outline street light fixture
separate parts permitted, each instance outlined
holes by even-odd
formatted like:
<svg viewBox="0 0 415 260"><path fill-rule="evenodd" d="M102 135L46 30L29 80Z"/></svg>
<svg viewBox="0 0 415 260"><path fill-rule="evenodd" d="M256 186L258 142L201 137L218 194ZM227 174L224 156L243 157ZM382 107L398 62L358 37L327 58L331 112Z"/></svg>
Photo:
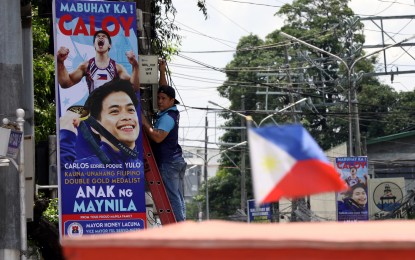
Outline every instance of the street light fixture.
<svg viewBox="0 0 415 260"><path fill-rule="evenodd" d="M347 70L348 84L348 93L349 131L349 145L348 156L353 156L353 145L352 141L353 137L352 130L352 123L353 119L352 110L352 103L351 99L352 95L352 91L354 91L354 95L357 100L356 94L355 81L351 79L351 75L354 68L357 63L361 60L385 50L398 45L402 43L406 42L415 38L415 35L390 45L355 59L353 63L349 66L346 61L341 58L340 57L297 38L281 31L280 30L280 35L294 41L320 52L328 55L343 63ZM360 132L359 125L358 106L357 102L353 105L355 117L355 127L356 149L357 155L361 154L360 153Z"/></svg>
<svg viewBox="0 0 415 260"><path fill-rule="evenodd" d="M232 110L228 108L226 108L212 101L208 101L208 103L212 104L223 109L236 114L242 117L247 120L251 119L250 118L250 117L236 111ZM255 123L257 122L252 121L256 127L257 126L259 126Z"/></svg>
<svg viewBox="0 0 415 260"><path fill-rule="evenodd" d="M307 98L303 98L303 99L297 101L273 113L262 119L258 125L259 126L261 126L263 122L275 115L284 111L291 107L296 105L306 100L307 100Z"/></svg>
<svg viewBox="0 0 415 260"><path fill-rule="evenodd" d="M302 99L290 104L283 108L269 115L261 120L259 124L258 124L254 121L253 121L251 117L244 115L238 112L224 107L217 104L217 103L210 101L207 102L210 103L223 109L227 110L236 114L244 118L248 121L253 123L256 127L260 127L264 121L265 121L275 115L288 109L289 108L307 100L309 98L304 98Z"/></svg>

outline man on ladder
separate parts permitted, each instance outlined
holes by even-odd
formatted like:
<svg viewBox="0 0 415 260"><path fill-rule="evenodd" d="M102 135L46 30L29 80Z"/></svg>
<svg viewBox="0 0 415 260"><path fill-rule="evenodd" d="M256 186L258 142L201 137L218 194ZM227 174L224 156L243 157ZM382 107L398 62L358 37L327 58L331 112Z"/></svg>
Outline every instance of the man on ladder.
<svg viewBox="0 0 415 260"><path fill-rule="evenodd" d="M157 103L159 111L153 128L144 115L142 115L142 126L145 132L151 141L151 145L157 165L160 173L170 202L172 207L175 218L177 222L186 220L186 211L184 198L183 181L186 168L186 163L182 155L182 149L178 142L178 134L180 114L176 106L179 102L175 98L175 92L173 88L167 84L166 73L166 62L162 59L159 63L160 76L158 93L157 98Z"/></svg>

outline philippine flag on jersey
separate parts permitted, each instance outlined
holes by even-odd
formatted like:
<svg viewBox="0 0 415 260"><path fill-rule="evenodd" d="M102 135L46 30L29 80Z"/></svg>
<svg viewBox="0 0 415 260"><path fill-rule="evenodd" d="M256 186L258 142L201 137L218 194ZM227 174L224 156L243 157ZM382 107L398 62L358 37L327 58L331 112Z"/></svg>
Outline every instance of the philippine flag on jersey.
<svg viewBox="0 0 415 260"><path fill-rule="evenodd" d="M106 74L98 74L97 80L107 80L108 79L108 75Z"/></svg>
<svg viewBox="0 0 415 260"><path fill-rule="evenodd" d="M255 199L259 204L277 201L282 197L291 198L296 198L318 193L333 191L341 191L347 189L347 185L341 178L336 170L330 163L321 149L305 128L300 125L273 126L269 126L257 128L249 128L248 133L248 141L250 149L250 156Z"/></svg>

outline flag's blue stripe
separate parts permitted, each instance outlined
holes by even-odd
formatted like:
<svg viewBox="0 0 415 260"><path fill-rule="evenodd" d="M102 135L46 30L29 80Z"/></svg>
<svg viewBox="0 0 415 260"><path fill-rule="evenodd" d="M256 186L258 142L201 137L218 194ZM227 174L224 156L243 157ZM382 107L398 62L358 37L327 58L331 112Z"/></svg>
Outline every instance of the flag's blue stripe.
<svg viewBox="0 0 415 260"><path fill-rule="evenodd" d="M329 161L322 150L305 128L297 124L292 125L274 126L268 126L257 128L252 128L250 129L256 132L256 133L279 147L284 150L297 160L302 160L315 159L327 162Z"/></svg>

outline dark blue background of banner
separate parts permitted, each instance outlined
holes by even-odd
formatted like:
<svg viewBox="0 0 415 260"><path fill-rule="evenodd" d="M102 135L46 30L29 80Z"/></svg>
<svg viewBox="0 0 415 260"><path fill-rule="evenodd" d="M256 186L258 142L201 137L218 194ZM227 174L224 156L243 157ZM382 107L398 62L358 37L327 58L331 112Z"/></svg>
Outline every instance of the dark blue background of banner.
<svg viewBox="0 0 415 260"><path fill-rule="evenodd" d="M271 205L270 203L266 203L261 205L258 207L256 207L255 202L255 200L248 200L248 222L271 222L272 218Z"/></svg>

